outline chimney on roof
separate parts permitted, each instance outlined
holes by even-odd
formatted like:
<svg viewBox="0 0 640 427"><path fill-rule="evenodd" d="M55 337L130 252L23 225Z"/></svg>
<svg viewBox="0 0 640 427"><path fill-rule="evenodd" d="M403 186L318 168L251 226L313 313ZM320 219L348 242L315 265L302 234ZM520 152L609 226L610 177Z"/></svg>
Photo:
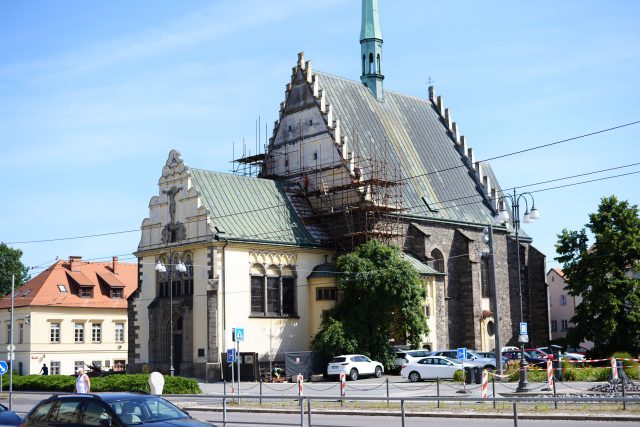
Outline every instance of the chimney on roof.
<svg viewBox="0 0 640 427"><path fill-rule="evenodd" d="M112 270L113 274L118 274L118 256L113 256L112 259Z"/></svg>
<svg viewBox="0 0 640 427"><path fill-rule="evenodd" d="M82 257L80 256L69 256L69 260L70 268L71 271L79 271L79 267Z"/></svg>

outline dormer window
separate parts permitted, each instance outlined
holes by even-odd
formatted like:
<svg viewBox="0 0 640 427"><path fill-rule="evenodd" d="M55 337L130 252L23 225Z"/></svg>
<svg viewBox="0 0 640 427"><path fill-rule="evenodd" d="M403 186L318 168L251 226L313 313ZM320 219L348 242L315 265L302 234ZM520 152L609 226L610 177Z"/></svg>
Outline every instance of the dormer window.
<svg viewBox="0 0 640 427"><path fill-rule="evenodd" d="M93 289L92 287L88 287L82 286L84 287L80 287L80 289L79 296L82 298L92 298L93 296Z"/></svg>
<svg viewBox="0 0 640 427"><path fill-rule="evenodd" d="M66 286L62 284L58 284L57 286L60 292L62 293L66 293L67 291L67 290Z"/></svg>
<svg viewBox="0 0 640 427"><path fill-rule="evenodd" d="M111 291L111 298L114 299L122 299L123 297L123 289L121 288L112 288Z"/></svg>

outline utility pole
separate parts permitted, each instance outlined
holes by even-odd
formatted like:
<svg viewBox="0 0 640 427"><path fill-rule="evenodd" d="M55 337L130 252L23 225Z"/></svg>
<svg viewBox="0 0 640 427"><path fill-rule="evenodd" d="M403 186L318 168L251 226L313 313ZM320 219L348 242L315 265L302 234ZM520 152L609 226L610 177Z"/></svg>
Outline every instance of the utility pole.
<svg viewBox="0 0 640 427"><path fill-rule="evenodd" d="M12 382L13 372L14 346L13 340L14 324L14 305L15 283L15 274L12 274L11 291L11 300L10 323L10 331L9 362L9 410L12 410L12 398L13 386Z"/></svg>

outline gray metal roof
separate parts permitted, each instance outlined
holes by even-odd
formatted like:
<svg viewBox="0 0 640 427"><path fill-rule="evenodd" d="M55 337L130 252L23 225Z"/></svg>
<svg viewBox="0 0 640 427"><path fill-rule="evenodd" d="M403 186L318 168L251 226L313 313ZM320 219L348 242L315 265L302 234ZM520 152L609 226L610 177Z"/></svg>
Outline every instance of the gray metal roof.
<svg viewBox="0 0 640 427"><path fill-rule="evenodd" d="M444 273L439 272L428 265L414 256L406 252L402 252L402 257L406 260L422 275L444 275Z"/></svg>
<svg viewBox="0 0 640 427"><path fill-rule="evenodd" d="M307 230L293 208L285 192L286 183L271 180L221 173L189 168L191 178L204 206L208 211L214 226L225 233L220 235L221 239L304 246L318 246L318 244Z"/></svg>
<svg viewBox="0 0 640 427"><path fill-rule="evenodd" d="M334 117L341 120L341 132L348 137L348 145L354 148L355 156L387 161L389 165L399 169L404 180L403 191L403 201L406 215L426 218L477 224L488 224L493 217L489 204L482 195L483 191L474 178L474 172L467 166L457 146L429 100L401 94L384 89L384 101L378 101L362 83L315 71L328 102L333 106ZM494 176L488 164L483 162L486 171ZM424 204L423 197L428 201L431 210ZM495 188L498 182L494 179L492 184Z"/></svg>
<svg viewBox="0 0 640 427"><path fill-rule="evenodd" d="M337 273L335 265L326 261L325 263L315 266L308 278L320 278L337 277L338 273Z"/></svg>

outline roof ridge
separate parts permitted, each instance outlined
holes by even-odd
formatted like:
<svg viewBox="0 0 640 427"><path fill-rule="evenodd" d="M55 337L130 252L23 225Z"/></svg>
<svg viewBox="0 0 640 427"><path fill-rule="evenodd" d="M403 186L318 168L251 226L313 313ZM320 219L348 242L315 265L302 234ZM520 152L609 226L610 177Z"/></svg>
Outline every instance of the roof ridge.
<svg viewBox="0 0 640 427"><path fill-rule="evenodd" d="M366 88L362 83L357 80L355 80L340 76L320 70L314 70L312 74L316 74L325 75L334 78L342 80L362 86L366 89ZM385 88L385 94L389 92L395 95L411 98L420 101L427 103L430 101L428 98L424 98L414 95L404 93L392 90Z"/></svg>

